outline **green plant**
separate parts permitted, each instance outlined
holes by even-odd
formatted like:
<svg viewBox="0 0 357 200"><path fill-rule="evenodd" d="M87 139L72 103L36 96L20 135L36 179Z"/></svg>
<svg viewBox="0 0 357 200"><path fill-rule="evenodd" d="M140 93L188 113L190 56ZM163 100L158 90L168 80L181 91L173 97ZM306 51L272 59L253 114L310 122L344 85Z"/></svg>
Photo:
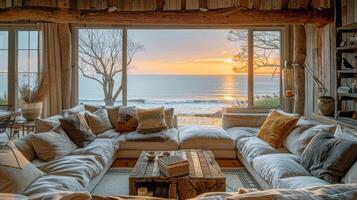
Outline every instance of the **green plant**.
<svg viewBox="0 0 357 200"><path fill-rule="evenodd" d="M5 92L4 92L3 96L0 96L0 105L7 105L8 101L7 103L7 96Z"/></svg>
<svg viewBox="0 0 357 200"><path fill-rule="evenodd" d="M280 98L278 97L270 97L272 98L267 98L255 100L254 105L255 108L276 108L280 106Z"/></svg>

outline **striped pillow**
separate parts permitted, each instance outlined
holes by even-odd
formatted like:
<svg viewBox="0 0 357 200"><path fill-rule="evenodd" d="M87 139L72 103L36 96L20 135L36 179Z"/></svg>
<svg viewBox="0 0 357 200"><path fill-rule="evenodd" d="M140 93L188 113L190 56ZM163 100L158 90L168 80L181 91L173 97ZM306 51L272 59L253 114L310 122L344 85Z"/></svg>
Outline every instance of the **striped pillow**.
<svg viewBox="0 0 357 200"><path fill-rule="evenodd" d="M158 107L160 108L146 109L137 109L137 118L139 123L137 129L135 129L139 132L144 133L150 133L165 130L167 129L167 125L165 121L165 112L164 107Z"/></svg>

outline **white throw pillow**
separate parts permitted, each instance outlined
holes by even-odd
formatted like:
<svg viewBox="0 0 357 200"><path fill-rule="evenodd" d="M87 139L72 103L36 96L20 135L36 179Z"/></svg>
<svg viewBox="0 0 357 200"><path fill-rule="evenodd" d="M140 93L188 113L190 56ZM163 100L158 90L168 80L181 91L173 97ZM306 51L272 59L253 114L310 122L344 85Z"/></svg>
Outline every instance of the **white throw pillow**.
<svg viewBox="0 0 357 200"><path fill-rule="evenodd" d="M167 129L167 125L165 119L165 112L164 107L158 107L160 108L144 109L136 109L136 114L138 121L138 126L136 130L141 133L151 133L160 131L165 130Z"/></svg>
<svg viewBox="0 0 357 200"><path fill-rule="evenodd" d="M93 133L93 134L97 134L101 133L110 129L112 129L112 125L109 119L107 110L104 108L102 108L92 113L88 112L85 112L85 116L89 126Z"/></svg>
<svg viewBox="0 0 357 200"><path fill-rule="evenodd" d="M10 141L3 147L0 150L0 193L11 193L20 194L24 192L26 188L32 184L36 180L40 177L46 174L38 169L26 159L16 147L14 143Z"/></svg>
<svg viewBox="0 0 357 200"><path fill-rule="evenodd" d="M47 132L35 134L33 136L31 139L33 146L37 156L40 160L49 161L53 160L58 159L71 153L76 149L78 148L69 138L65 132L61 127L59 127L55 129Z"/></svg>

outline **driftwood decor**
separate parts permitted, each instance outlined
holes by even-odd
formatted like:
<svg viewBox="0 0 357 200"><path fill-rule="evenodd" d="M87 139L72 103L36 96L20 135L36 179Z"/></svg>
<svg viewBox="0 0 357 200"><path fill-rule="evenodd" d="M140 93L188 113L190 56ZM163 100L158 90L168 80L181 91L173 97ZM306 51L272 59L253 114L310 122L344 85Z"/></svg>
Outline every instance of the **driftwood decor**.
<svg viewBox="0 0 357 200"><path fill-rule="evenodd" d="M298 114L302 116L304 115L305 103L305 72L304 67L306 55L306 35L304 26L300 25L294 25L293 28L293 59L294 75L295 97L294 104L294 108L293 112Z"/></svg>

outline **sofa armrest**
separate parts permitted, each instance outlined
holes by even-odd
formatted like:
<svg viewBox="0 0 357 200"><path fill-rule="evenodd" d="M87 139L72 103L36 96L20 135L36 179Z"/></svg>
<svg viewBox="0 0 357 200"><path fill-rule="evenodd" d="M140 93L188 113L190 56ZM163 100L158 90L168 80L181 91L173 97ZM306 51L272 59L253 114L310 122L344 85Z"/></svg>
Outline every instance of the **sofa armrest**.
<svg viewBox="0 0 357 200"><path fill-rule="evenodd" d="M231 128L234 127L260 127L264 122L268 114L266 113L224 113L222 119L222 128L225 129Z"/></svg>

